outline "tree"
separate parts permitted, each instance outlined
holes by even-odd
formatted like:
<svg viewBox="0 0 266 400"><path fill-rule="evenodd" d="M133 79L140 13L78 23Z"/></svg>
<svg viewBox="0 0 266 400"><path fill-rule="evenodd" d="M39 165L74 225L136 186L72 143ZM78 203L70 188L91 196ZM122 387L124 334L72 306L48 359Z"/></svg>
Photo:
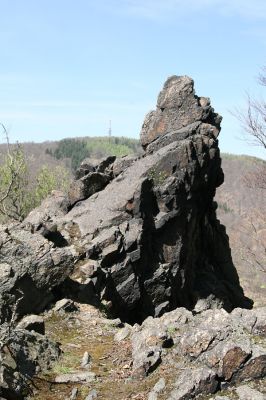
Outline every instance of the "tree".
<svg viewBox="0 0 266 400"><path fill-rule="evenodd" d="M248 93L247 104L247 110L243 112L238 112L237 114L246 135L246 139L252 144L262 146L266 151L266 101L263 99L259 100L252 97ZM259 75L258 80L259 84L266 87L266 67L264 67L263 72Z"/></svg>
<svg viewBox="0 0 266 400"><path fill-rule="evenodd" d="M244 137L246 141L252 145L261 146L266 152L266 101L263 99L257 99L247 95L247 107L245 111L239 111L235 114L240 121L244 132ZM247 230L249 237L250 245L246 243L243 247L245 260L247 260L254 266L258 267L261 271L266 272L266 241L265 228L266 224L265 211L264 206L260 209L251 210L247 219L248 223ZM245 175L244 178L247 187L264 191L266 190L266 161L258 161L252 171ZM258 77L259 84L266 88L266 66L262 69L262 73Z"/></svg>
<svg viewBox="0 0 266 400"><path fill-rule="evenodd" d="M55 189L67 191L70 182L70 174L64 167L58 166L52 169L47 166L42 166L33 179L29 179L29 165L22 146L18 143L10 145L8 133L4 125L0 123L6 140L6 154L3 163L0 167L0 213L1 215L0 222L6 222L9 220L22 221L32 209L40 205L43 199L47 197Z"/></svg>
<svg viewBox="0 0 266 400"><path fill-rule="evenodd" d="M244 139L252 145L261 146L266 152L266 101L263 99L258 99L251 97L248 93L247 98L247 106L246 110L242 111L238 111L235 113L240 122L243 129ZM250 187L266 190L266 162L262 162L250 173L245 177L246 184ZM260 85L266 87L266 66L262 68L262 73L258 77L258 81Z"/></svg>
<svg viewBox="0 0 266 400"><path fill-rule="evenodd" d="M0 168L0 175L1 179L0 190L0 212L4 220L7 219L22 221L29 211L30 209L30 197L28 192L26 189L29 183L28 176L28 170L26 158L22 147L18 143L12 146L10 144L7 130L3 124L1 124L6 140L7 150L3 165Z"/></svg>

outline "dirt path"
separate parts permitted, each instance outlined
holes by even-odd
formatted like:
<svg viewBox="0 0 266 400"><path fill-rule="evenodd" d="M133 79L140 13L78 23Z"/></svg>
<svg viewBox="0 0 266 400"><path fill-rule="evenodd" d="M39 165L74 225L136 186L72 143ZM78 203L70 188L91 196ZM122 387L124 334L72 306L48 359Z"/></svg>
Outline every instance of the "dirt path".
<svg viewBox="0 0 266 400"><path fill-rule="evenodd" d="M168 376L162 365L158 370L149 377L142 380L131 378L131 368L132 364L130 343L128 339L118 343L114 339L114 335L120 329L112 324L111 320L105 319L98 310L91 306L85 305L79 305L81 312L68 314L54 314L49 313L45 316L46 322L46 334L55 341L60 342L63 353L60 359L48 373L42 375L34 380L35 387L32 399L39 400L66 400L71 398L71 391L77 387L78 393L74 400L84 400L89 393L94 389L97 393L97 400L114 398L116 400L142 400L147 399L150 390L162 375ZM96 374L95 380L90 383L77 383L61 384L53 383L56 377L63 374L71 374L86 371L90 371ZM88 352L91 357L91 361L88 369L81 368L81 361L85 352ZM160 399L164 399L161 395Z"/></svg>

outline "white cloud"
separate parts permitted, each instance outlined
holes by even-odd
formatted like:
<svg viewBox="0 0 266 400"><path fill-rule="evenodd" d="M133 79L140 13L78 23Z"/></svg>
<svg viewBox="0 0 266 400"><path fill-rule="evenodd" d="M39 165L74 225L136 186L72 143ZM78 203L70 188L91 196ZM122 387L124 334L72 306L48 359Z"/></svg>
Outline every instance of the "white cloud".
<svg viewBox="0 0 266 400"><path fill-rule="evenodd" d="M148 0L115 0L109 3L108 9L117 12L147 19L159 20L178 16L182 16L208 9L225 16L240 16L251 19L266 19L266 0L199 0Z"/></svg>

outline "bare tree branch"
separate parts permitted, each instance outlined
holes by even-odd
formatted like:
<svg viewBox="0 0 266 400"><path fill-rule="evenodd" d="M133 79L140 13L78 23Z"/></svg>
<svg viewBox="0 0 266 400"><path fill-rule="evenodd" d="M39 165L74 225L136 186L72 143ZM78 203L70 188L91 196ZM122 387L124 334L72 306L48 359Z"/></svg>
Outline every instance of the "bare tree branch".
<svg viewBox="0 0 266 400"><path fill-rule="evenodd" d="M266 150L266 103L264 99L259 100L254 98L249 94L247 94L247 110L237 110L232 114L238 118L240 122L244 132L246 133L245 138L250 144L261 146ZM258 77L258 83L263 86L266 86L266 66L264 66L261 72Z"/></svg>
<svg viewBox="0 0 266 400"><path fill-rule="evenodd" d="M263 85L261 86L266 86L266 67L265 65L262 69L263 72L259 74L258 79L259 84Z"/></svg>

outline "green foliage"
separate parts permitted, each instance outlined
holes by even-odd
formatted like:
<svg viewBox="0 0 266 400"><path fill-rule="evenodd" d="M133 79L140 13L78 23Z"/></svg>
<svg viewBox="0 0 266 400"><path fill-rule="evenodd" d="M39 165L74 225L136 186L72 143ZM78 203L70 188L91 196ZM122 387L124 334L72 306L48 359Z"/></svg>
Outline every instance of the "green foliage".
<svg viewBox="0 0 266 400"><path fill-rule="evenodd" d="M46 153L53 155L57 159L71 159L71 167L72 171L75 171L83 160L88 157L99 159L106 156L113 155L120 157L122 156L140 152L140 146L138 140L121 137L90 137L92 138L80 139L63 139L58 143L58 147L53 151L50 149L46 149Z"/></svg>
<svg viewBox="0 0 266 400"><path fill-rule="evenodd" d="M80 165L81 161L90 155L89 148L88 150L86 141L82 140L74 139L64 139L59 142L58 146L54 152L51 154L57 159L71 158L71 166L72 170L76 170L79 165Z"/></svg>
<svg viewBox="0 0 266 400"><path fill-rule="evenodd" d="M160 170L157 168L151 168L148 173L148 177L153 180L154 185L157 186L163 184L166 179L167 179L168 175L165 171Z"/></svg>
<svg viewBox="0 0 266 400"><path fill-rule="evenodd" d="M65 168L61 166L51 169L47 166L43 166L37 174L34 181L30 183L28 163L23 150L22 146L18 144L11 146L7 142L7 152L3 163L0 167L0 222L6 222L12 220L22 221L33 208L40 205L43 199L47 197L55 189L66 191L70 182L70 177L69 173Z"/></svg>
<svg viewBox="0 0 266 400"><path fill-rule="evenodd" d="M11 219L21 221L27 214L31 208L32 200L29 192L27 188L29 184L29 178L27 162L23 149L19 144L17 144L11 148L8 143L7 152L4 162L0 167L0 174L1 178L0 189L0 212L2 216L2 220Z"/></svg>
<svg viewBox="0 0 266 400"><path fill-rule="evenodd" d="M176 332L176 328L172 326L169 326L167 329L168 333L171 335L172 335Z"/></svg>
<svg viewBox="0 0 266 400"><path fill-rule="evenodd" d="M68 172L64 167L60 166L55 167L54 169L50 169L46 164L40 170L36 177L35 198L35 203L37 207L52 191L56 189L58 190L67 191L70 181L70 176Z"/></svg>
<svg viewBox="0 0 266 400"><path fill-rule="evenodd" d="M230 208L227 203L220 202L216 203L218 204L218 208L222 209L225 213L232 213L234 212L233 209Z"/></svg>
<svg viewBox="0 0 266 400"><path fill-rule="evenodd" d="M131 148L125 144L122 144L118 142L114 142L116 141L114 140L119 138L111 138L107 140L105 139L107 138L97 138L99 139L92 140L87 142L87 147L89 151L94 157L99 158L104 157L108 155L113 155L119 157L127 155L134 153L133 152L132 148Z"/></svg>

